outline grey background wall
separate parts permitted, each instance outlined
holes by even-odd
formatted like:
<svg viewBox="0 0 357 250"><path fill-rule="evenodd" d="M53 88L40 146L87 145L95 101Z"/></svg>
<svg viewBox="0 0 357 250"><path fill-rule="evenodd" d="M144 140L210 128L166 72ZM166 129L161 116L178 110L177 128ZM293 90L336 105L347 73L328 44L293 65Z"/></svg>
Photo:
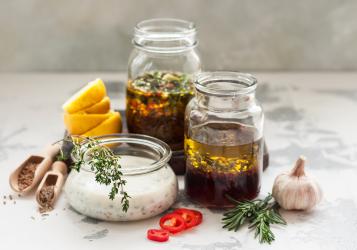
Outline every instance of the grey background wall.
<svg viewBox="0 0 357 250"><path fill-rule="evenodd" d="M154 0L0 0L0 72L54 71L115 71L126 70L127 59L131 49L131 39L134 25L141 20L154 17L170 17L187 19L195 22L199 31L200 49L206 69L249 70L357 70L357 1L351 0L270 0Z"/></svg>

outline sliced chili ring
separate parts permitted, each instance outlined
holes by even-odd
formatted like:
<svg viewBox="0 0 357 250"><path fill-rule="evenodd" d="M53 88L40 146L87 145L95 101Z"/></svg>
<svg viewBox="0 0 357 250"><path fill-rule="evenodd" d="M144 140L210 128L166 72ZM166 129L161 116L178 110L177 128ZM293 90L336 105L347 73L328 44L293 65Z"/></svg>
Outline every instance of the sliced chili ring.
<svg viewBox="0 0 357 250"><path fill-rule="evenodd" d="M199 224L198 222L198 218L197 218L195 213L192 211L188 209L182 208L181 208L174 210L173 214L174 213L179 214L185 221L186 225L186 229L189 228L193 227Z"/></svg>
<svg viewBox="0 0 357 250"><path fill-rule="evenodd" d="M184 208L179 208L175 210L174 213L179 210L183 211L181 210L189 211L195 214L196 220L197 225L201 224L203 219L203 216L201 212L196 210Z"/></svg>
<svg viewBox="0 0 357 250"><path fill-rule="evenodd" d="M169 231L169 232L174 234L182 231L186 228L186 224L184 219L178 214L174 213L170 213L165 215L160 219L160 227L165 230Z"/></svg>
<svg viewBox="0 0 357 250"><path fill-rule="evenodd" d="M189 210L191 211L195 214L197 222L196 226L197 225L198 225L202 223L203 217L202 213L200 211L194 210Z"/></svg>
<svg viewBox="0 0 357 250"><path fill-rule="evenodd" d="M169 238L169 232L167 230L159 229L149 229L147 232L147 237L148 239L153 241L164 242L168 240Z"/></svg>

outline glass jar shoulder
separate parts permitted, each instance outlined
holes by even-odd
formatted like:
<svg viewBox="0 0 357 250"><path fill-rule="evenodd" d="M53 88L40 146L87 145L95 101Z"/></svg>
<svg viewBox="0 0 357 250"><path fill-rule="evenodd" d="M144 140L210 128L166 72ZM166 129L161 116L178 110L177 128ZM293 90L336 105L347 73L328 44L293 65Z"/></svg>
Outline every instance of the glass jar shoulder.
<svg viewBox="0 0 357 250"><path fill-rule="evenodd" d="M230 123L235 124L239 124L242 126L250 127L255 130L256 138L262 137L263 133L263 129L264 115L262 107L259 102L256 101L244 109L238 110L217 110L211 109L206 106L199 105L197 98L193 98L188 104L186 108L185 117L185 130L186 132L195 127L199 127L204 125L202 124L212 124L216 123L221 124L225 124Z"/></svg>

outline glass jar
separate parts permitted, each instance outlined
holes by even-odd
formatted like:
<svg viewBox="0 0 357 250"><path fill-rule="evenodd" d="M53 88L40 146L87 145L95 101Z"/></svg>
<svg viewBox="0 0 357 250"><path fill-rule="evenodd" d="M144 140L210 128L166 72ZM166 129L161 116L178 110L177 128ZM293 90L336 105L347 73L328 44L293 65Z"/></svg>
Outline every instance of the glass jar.
<svg viewBox="0 0 357 250"><path fill-rule="evenodd" d="M229 207L233 205L227 198L227 194L237 200L253 199L257 196L260 190L261 176L263 164L263 125L264 117L262 109L255 97L255 90L258 82L252 75L232 72L199 73L195 81L196 96L187 106L185 117L185 147L186 161L185 190L188 197L204 206L220 208Z"/></svg>
<svg viewBox="0 0 357 250"><path fill-rule="evenodd" d="M196 36L196 30L194 24L183 20L169 19L151 19L139 23L135 28L135 32L133 42L134 48L129 59L126 104L126 115L128 131L132 133L137 133L149 135L157 138L167 143L174 152L173 156L183 155L184 127L184 114L186 106L194 94L194 89L191 76L201 70L201 62L196 50L197 43ZM185 168L183 160L182 166L174 169L176 172Z"/></svg>
<svg viewBox="0 0 357 250"><path fill-rule="evenodd" d="M129 208L127 212L122 212L121 200L122 196L119 192L114 200L109 199L109 193L112 187L97 183L95 180L95 174L86 166L82 167L79 172L72 170L68 177L64 188L67 200L72 207L79 212L90 217L110 221L127 221L138 220L155 216L163 212L172 206L176 199L178 190L178 185L176 176L168 164L171 154L171 150L167 144L155 138L146 135L126 134L116 134L98 137L100 144L108 147L116 154L120 156L120 164L123 177L127 182L124 187L129 196Z"/></svg>

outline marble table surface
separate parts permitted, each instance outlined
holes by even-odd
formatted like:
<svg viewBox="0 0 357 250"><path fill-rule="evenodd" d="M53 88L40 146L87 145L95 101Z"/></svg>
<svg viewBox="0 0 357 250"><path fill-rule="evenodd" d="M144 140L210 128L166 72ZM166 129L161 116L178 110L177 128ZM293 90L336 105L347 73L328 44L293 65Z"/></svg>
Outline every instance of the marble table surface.
<svg viewBox="0 0 357 250"><path fill-rule="evenodd" d="M301 153L307 157L307 172L317 178L324 192L324 199L317 208L310 212L281 212L289 224L285 227L272 227L277 239L272 245L261 245L253 238L253 234L245 228L237 232L229 232L222 229L220 223L222 212L199 208L204 213L204 222L201 226L189 232L171 238L169 242L162 244L148 241L145 236L148 228L157 227L159 217L131 223L111 223L95 220L79 214L69 207L64 196L61 196L53 211L44 216L39 214L33 193L26 197L19 197L10 190L8 183L9 173L29 154L41 151L44 146L61 138L64 130L61 113L61 104L75 91L91 79L101 77L106 83L114 108L124 108L124 74L91 73L93 74L36 74L0 75L0 233L0 249L77 249L186 249L190 250L203 249L285 249L357 249L357 73L256 73L260 83L258 90L258 98L262 103L266 113L265 134L270 153L271 165L263 175L261 195L270 193L275 176L291 167ZM175 206L195 207L184 199L181 191L180 198ZM181 188L183 181L180 177Z"/></svg>

